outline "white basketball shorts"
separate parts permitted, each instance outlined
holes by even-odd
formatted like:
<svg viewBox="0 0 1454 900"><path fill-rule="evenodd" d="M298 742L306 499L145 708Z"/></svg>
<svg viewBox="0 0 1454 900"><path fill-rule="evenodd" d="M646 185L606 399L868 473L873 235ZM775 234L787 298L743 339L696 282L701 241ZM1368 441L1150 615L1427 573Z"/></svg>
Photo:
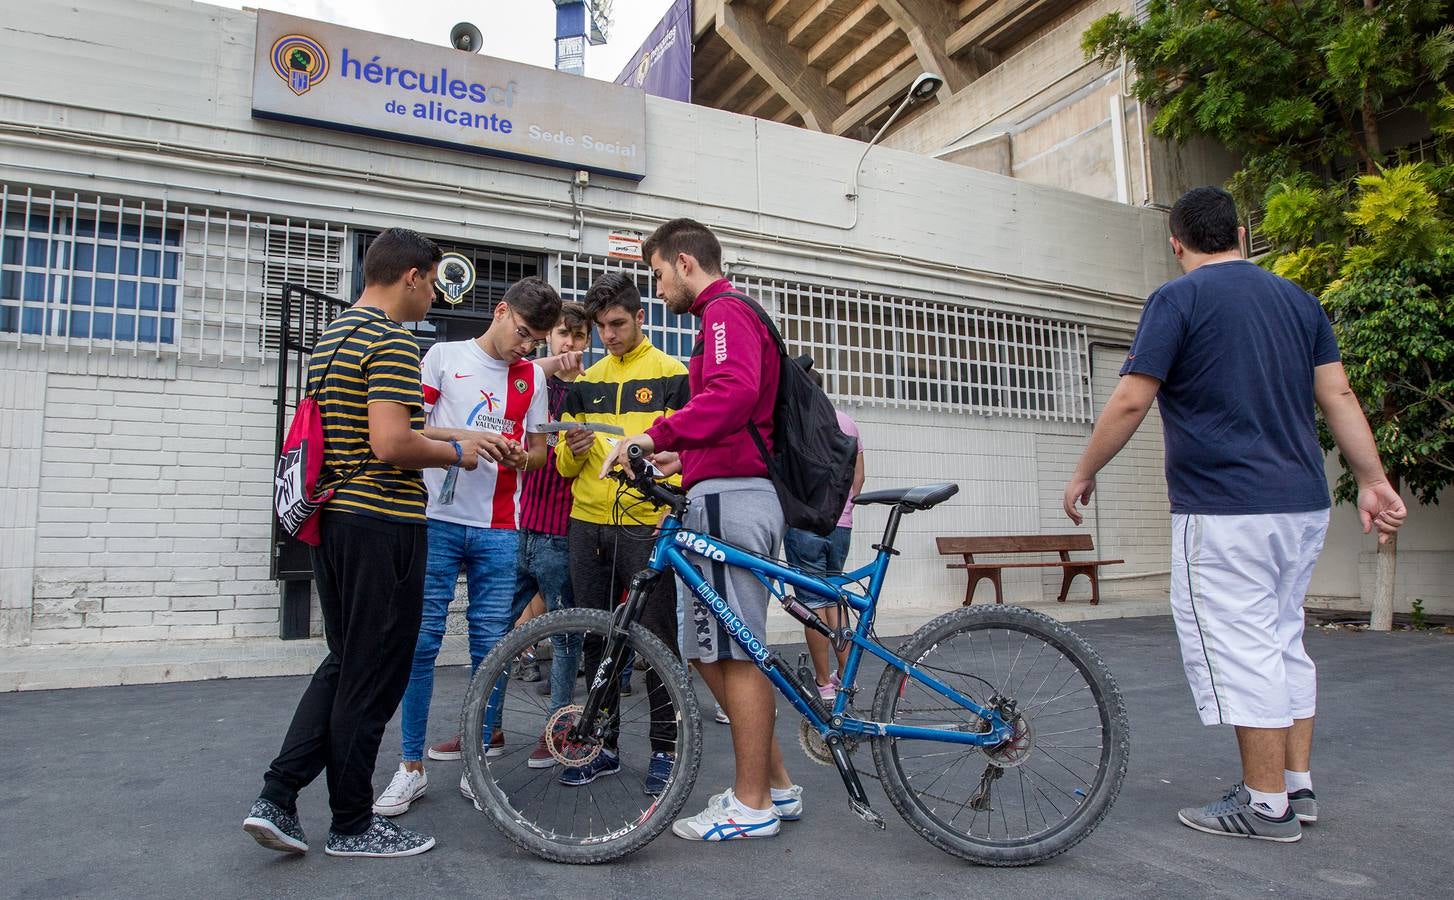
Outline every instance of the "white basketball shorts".
<svg viewBox="0 0 1454 900"><path fill-rule="evenodd" d="M1252 515L1173 514L1171 604L1186 674L1202 723L1265 728L1288 727L1294 719L1313 717L1316 704L1316 670L1303 645L1303 599L1327 531L1329 510L1311 512Z"/></svg>

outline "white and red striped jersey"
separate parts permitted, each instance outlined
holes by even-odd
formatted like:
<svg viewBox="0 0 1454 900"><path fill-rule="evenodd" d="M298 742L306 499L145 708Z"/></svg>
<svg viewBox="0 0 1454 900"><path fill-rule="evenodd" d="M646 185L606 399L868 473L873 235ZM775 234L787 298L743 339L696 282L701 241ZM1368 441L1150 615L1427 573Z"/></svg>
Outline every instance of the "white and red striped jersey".
<svg viewBox="0 0 1454 900"><path fill-rule="evenodd" d="M526 432L537 432L548 420L546 377L529 359L510 364L487 355L475 340L435 343L425 355L421 367L426 426L498 432L513 441L524 443ZM482 457L474 471L460 470L452 503L443 506L437 499L448 470L436 468L426 469L423 476L429 491L427 517L469 526L509 529L518 528L521 473Z"/></svg>

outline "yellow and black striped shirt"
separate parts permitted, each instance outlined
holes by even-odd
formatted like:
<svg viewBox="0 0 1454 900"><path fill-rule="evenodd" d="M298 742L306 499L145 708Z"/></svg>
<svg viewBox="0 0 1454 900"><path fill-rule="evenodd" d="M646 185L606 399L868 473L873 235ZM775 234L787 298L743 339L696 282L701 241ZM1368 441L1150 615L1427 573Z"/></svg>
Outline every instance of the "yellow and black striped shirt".
<svg viewBox="0 0 1454 900"><path fill-rule="evenodd" d="M367 412L370 402L396 402L409 409L414 430L424 428L419 349L412 335L378 308L353 306L339 315L322 333L309 360L308 388L319 404L324 433L325 456L321 487L333 487L362 463L364 467L336 491L326 509L409 523L424 523L427 494L420 471L405 471L371 456Z"/></svg>

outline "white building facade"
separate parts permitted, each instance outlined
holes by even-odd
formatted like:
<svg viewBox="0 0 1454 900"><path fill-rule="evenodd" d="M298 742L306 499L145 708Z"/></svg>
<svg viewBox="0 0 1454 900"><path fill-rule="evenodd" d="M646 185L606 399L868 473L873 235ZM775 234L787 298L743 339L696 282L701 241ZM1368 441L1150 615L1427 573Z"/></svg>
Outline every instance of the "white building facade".
<svg viewBox="0 0 1454 900"><path fill-rule="evenodd" d="M863 144L706 108L645 98L641 181L253 117L256 14L173 0L37 2L13 11L0 40L8 71L0 91L0 369L0 646L277 637L280 624L270 500L277 437L278 299L286 282L350 301L361 288L357 267L370 237L393 224L414 228L471 257L480 276L471 301L486 310L511 281L538 273L575 297L603 270L636 264L607 257L608 237L689 214L719 231L731 277L765 302L795 349L817 357L832 396L862 425L871 489L953 479L963 490L946 506L907 518L885 605L942 612L963 599L963 573L946 571L934 535L1072 531L1060 510L1060 491L1111 387L1146 293L1174 273L1162 213L1047 188L879 147L863 166L857 208L843 195ZM1099 553L1126 560L1102 590L1109 596L1165 596L1169 546L1159 427L1154 417L1103 476L1088 523ZM1340 526L1313 592L1354 597L1371 546ZM1452 602L1446 550L1435 540L1427 561L1403 565L1430 609ZM693 328L653 303L651 338L670 352L686 356ZM1006 578L1007 600L1053 598L1059 577L1031 573ZM420 327L422 339L483 327L464 306ZM860 511L852 559L867 559L883 513ZM1404 554L1425 553L1411 534Z"/></svg>

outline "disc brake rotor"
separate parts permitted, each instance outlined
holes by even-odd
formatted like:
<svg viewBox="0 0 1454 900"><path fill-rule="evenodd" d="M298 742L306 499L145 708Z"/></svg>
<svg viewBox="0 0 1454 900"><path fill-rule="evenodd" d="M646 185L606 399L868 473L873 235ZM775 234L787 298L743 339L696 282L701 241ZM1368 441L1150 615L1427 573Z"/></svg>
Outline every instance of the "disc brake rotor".
<svg viewBox="0 0 1454 900"><path fill-rule="evenodd" d="M991 765L1001 768L1011 768L1019 766L1029 758L1033 749L1033 735L1030 720L1023 714L1015 712L1011 709L1002 709L1011 728L1011 737L996 746L982 748Z"/></svg>
<svg viewBox="0 0 1454 900"><path fill-rule="evenodd" d="M567 767L577 767L586 765L595 760L601 751L601 745L597 742L580 742L570 740L569 733L579 720L582 708L579 704L562 707L548 719L545 731L545 740L547 748L557 763Z"/></svg>

